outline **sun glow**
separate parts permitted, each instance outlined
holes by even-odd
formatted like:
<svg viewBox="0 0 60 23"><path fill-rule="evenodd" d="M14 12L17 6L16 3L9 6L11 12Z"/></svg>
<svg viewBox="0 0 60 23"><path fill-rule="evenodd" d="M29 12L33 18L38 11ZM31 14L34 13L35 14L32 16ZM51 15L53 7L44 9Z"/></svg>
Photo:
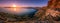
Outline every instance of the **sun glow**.
<svg viewBox="0 0 60 23"><path fill-rule="evenodd" d="M16 7L15 3L14 5L13 3L13 7Z"/></svg>
<svg viewBox="0 0 60 23"><path fill-rule="evenodd" d="M16 11L16 5L14 3L13 6L14 11Z"/></svg>

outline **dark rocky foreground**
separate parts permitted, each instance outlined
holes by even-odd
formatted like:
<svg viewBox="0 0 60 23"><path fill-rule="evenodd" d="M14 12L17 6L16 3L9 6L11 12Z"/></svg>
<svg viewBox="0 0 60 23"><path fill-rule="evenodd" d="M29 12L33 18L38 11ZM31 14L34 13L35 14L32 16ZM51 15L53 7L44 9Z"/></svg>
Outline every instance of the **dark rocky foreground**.
<svg viewBox="0 0 60 23"><path fill-rule="evenodd" d="M51 11L51 9L49 9L45 12L45 9L41 8L40 12L37 12L32 18L28 17L28 15L25 15L25 16L18 16L13 14L5 13L4 12L0 12L0 23L60 23L60 12L59 11L57 15L52 15L55 14L55 11L52 11L52 12L54 12L53 14L51 14L50 10ZM50 14L47 14L49 10ZM54 9L53 10L54 10ZM44 11L44 12L43 11ZM44 12L45 12L45 13Z"/></svg>
<svg viewBox="0 0 60 23"><path fill-rule="evenodd" d="M16 15L3 12L0 12L0 23L60 23L60 14L59 10L60 8L58 9L57 8L53 9L52 8L45 10L47 8L41 8L41 9L37 11L35 15L32 17L28 17L28 15L22 16L18 16ZM58 11L57 13L56 10L58 10ZM49 14L48 15L48 13L49 13ZM56 14L56 15L55 16L55 14Z"/></svg>

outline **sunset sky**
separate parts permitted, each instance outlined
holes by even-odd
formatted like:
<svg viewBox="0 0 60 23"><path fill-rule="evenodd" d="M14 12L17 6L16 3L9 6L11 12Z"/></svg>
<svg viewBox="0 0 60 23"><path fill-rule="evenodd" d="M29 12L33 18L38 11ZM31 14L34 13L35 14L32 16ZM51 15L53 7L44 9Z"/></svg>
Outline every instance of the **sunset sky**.
<svg viewBox="0 0 60 23"><path fill-rule="evenodd" d="M0 7L8 7L13 5L14 3L16 6L23 7L39 7L46 6L48 2L48 0L0 0Z"/></svg>

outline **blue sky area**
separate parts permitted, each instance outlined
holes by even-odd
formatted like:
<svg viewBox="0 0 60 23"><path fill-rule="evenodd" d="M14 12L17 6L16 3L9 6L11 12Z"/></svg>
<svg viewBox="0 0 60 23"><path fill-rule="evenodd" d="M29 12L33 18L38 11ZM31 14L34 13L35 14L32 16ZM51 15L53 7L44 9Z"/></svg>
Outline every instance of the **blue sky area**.
<svg viewBox="0 0 60 23"><path fill-rule="evenodd" d="M14 4L22 6L27 6L34 7L38 7L47 6L48 0L0 0L0 6L9 6L13 4Z"/></svg>

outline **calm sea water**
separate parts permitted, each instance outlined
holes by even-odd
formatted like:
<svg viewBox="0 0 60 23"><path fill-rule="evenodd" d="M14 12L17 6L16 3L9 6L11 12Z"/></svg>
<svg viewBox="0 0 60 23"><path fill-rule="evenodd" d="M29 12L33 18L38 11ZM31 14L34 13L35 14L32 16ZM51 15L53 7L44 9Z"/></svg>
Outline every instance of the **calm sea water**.
<svg viewBox="0 0 60 23"><path fill-rule="evenodd" d="M31 15L36 14L34 13L38 10L32 8L28 9L29 8L16 8L16 11L14 11L14 8L0 8L0 12L4 12L13 14L20 15L27 14Z"/></svg>

